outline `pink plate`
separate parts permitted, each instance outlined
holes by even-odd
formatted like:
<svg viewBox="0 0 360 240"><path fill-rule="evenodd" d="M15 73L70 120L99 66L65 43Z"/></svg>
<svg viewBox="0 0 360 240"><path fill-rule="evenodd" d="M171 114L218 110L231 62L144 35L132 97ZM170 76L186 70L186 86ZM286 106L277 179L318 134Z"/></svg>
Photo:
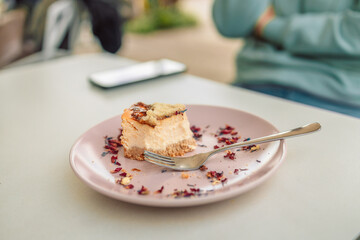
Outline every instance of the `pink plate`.
<svg viewBox="0 0 360 240"><path fill-rule="evenodd" d="M77 176L93 189L103 194L116 199L131 203L143 205L163 207L178 207L200 205L228 199L250 190L266 180L277 169L284 159L286 148L284 141L278 141L259 145L259 149L255 151L247 150L234 150L235 156L233 160L225 156L226 152L220 153L210 158L205 164L208 169L204 171L192 171L184 172L174 171L151 164L145 161L130 160L123 157L123 149L119 148L118 155L110 153L104 148L106 141L106 136L114 139L118 136L121 125L121 116L116 116L91 128L80 137L73 146L70 153L70 164ZM215 145L220 146L227 143L218 143L218 137L225 137L229 139L233 137L239 137L239 141L249 138L254 138L279 132L276 128L268 122L256 116L239 110L221 107L200 105L187 105L187 114L191 125L201 128L199 132L202 136L198 140L198 148L187 155L208 151L213 149ZM120 167L133 177L130 183L135 187L128 189L116 181L122 178L122 171L115 173L110 172ZM218 136L220 128L225 128L226 124L233 127L232 133ZM143 186L148 190L148 194L142 196L138 192ZM117 161L121 166L111 162L111 156L118 156ZM210 171L218 173L215 177L208 177ZM155 192L163 187L163 191L159 194Z"/></svg>

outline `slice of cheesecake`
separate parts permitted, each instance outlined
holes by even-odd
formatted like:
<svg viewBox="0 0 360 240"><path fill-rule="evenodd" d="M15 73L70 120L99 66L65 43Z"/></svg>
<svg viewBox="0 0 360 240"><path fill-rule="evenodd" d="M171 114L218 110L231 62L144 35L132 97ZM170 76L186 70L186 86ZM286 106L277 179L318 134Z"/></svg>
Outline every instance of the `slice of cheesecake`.
<svg viewBox="0 0 360 240"><path fill-rule="evenodd" d="M127 158L139 160L144 160L144 150L146 150L166 156L181 156L188 152L193 151L196 147L196 142L194 139L186 113L185 105L181 104L173 104L156 103L149 105L140 102L123 111L122 118L122 133L121 142L124 148L124 154Z"/></svg>

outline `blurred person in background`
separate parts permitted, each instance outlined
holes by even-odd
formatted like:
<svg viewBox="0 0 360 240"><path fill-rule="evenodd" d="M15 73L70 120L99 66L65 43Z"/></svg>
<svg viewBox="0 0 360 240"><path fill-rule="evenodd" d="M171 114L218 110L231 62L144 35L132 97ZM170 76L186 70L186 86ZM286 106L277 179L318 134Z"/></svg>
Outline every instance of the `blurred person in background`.
<svg viewBox="0 0 360 240"><path fill-rule="evenodd" d="M94 36L98 39L103 49L108 52L115 53L120 49L122 43L123 27L124 20L121 15L119 9L120 0L78 0L74 1L80 11L76 14L82 14L83 10L88 11ZM29 18L27 37L34 41L37 49L41 48L47 11L51 4L60 0L16 0L19 5L26 5L28 9L32 9L29 13ZM68 39L69 35L68 32L65 36L60 48L64 49L68 49Z"/></svg>
<svg viewBox="0 0 360 240"><path fill-rule="evenodd" d="M12 13L19 10L24 10L26 17L18 21L23 21L23 24L11 24L14 26L3 26L8 29L4 32L0 31L0 39L5 38L2 34L7 34L10 30L17 31L14 27L21 27L22 34L17 34L17 38L22 37L23 41L21 48L21 52L17 51L16 55L6 61L0 62L0 67L12 60L18 59L43 50L45 26L47 22L49 12L48 10L54 3L61 2L69 2L75 7L69 10L74 11L77 16L72 18L70 24L65 28L65 32L59 35L64 39L60 39L60 43L57 49L71 50L71 43L69 35L73 25L75 24L76 19L81 20L81 15L86 11L90 19L93 34L98 39L103 50L111 53L115 53L122 47L123 27L125 21L120 12L122 0L0 0L1 6L6 6L2 11L2 15L13 15ZM71 15L63 13L56 17L54 22L58 22ZM8 47L2 46L4 54L6 56ZM5 44L10 45L12 41L8 40Z"/></svg>
<svg viewBox="0 0 360 240"><path fill-rule="evenodd" d="M120 13L121 12L119 8L121 1L117 0L82 0L86 6L90 14L93 34L98 38L104 50L111 53L116 53L120 48L122 44L123 27L125 20Z"/></svg>
<svg viewBox="0 0 360 240"><path fill-rule="evenodd" d="M245 45L239 52L236 59L237 75L233 84L248 89L338 112L360 118L360 0L224 0L215 0L213 7L213 18L218 31L224 36L234 38L245 38Z"/></svg>

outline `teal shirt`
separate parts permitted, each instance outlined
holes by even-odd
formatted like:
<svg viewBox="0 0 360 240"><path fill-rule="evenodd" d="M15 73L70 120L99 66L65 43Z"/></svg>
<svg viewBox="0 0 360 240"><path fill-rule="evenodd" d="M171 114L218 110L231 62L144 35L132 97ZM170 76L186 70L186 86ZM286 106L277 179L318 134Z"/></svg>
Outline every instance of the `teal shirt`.
<svg viewBox="0 0 360 240"><path fill-rule="evenodd" d="M237 71L237 76L234 83L264 84L274 84L298 89L328 100L360 107L360 1L353 0L257 0L256 5L260 3L273 4L277 17L265 27L262 41L250 35L245 37L245 45L238 54L236 59ZM253 22L248 23L242 19L237 19L243 13L248 14L255 7L241 4L242 0L215 0L213 10L214 21L220 33L228 37L242 37L237 28L241 24L250 24L253 29Z"/></svg>

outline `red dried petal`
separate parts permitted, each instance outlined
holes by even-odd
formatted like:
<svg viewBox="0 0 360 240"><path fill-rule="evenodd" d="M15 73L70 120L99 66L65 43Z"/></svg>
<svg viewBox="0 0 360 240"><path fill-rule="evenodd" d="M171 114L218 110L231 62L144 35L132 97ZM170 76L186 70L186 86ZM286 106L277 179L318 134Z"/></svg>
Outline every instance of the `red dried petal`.
<svg viewBox="0 0 360 240"><path fill-rule="evenodd" d="M113 154L117 154L118 153L118 149L116 147L109 145L105 145L104 148L110 150L111 153Z"/></svg>
<svg viewBox="0 0 360 240"><path fill-rule="evenodd" d="M250 146L245 146L241 148L246 151L247 150L251 150L251 148L257 146L255 145L248 145Z"/></svg>
<svg viewBox="0 0 360 240"><path fill-rule="evenodd" d="M220 172L216 172L216 176L215 176L218 180L222 180L221 179L223 176L223 172L219 173Z"/></svg>
<svg viewBox="0 0 360 240"><path fill-rule="evenodd" d="M232 130L230 131L234 130L234 128L228 125L226 125L225 129L228 130Z"/></svg>
<svg viewBox="0 0 360 240"><path fill-rule="evenodd" d="M120 172L122 168L120 167L118 168L113 169L115 170L110 170L110 173L115 173Z"/></svg>
<svg viewBox="0 0 360 240"><path fill-rule="evenodd" d="M235 152L229 151L228 152L227 150L226 155L224 155L224 158L228 158L232 160L233 160L237 157L235 157Z"/></svg>
<svg viewBox="0 0 360 240"><path fill-rule="evenodd" d="M185 191L184 189L183 196L186 197L194 196L194 193L190 192L189 193L186 189Z"/></svg>
<svg viewBox="0 0 360 240"><path fill-rule="evenodd" d="M143 186L142 186L140 190L138 190L138 194L141 195L145 195L149 194L149 192L147 188Z"/></svg>
<svg viewBox="0 0 360 240"><path fill-rule="evenodd" d="M198 139L202 137L202 134L200 134L196 132L193 134L194 138Z"/></svg>
<svg viewBox="0 0 360 240"><path fill-rule="evenodd" d="M224 137L218 137L217 140L218 138L218 143L225 142L229 140L228 138Z"/></svg>
<svg viewBox="0 0 360 240"><path fill-rule="evenodd" d="M113 154L118 154L118 150L111 150L110 152Z"/></svg>
<svg viewBox="0 0 360 240"><path fill-rule="evenodd" d="M117 138L120 142L121 138L123 129L121 127L119 130L120 132L118 136L117 137Z"/></svg>
<svg viewBox="0 0 360 240"><path fill-rule="evenodd" d="M191 188L189 189L193 192L200 192L200 189L198 188Z"/></svg>
<svg viewBox="0 0 360 240"><path fill-rule="evenodd" d="M161 194L164 188L164 187L163 185L160 189L155 192L157 194Z"/></svg>
<svg viewBox="0 0 360 240"><path fill-rule="evenodd" d="M122 145L120 141L116 139L111 139L108 141L111 146L116 147L121 147Z"/></svg>
<svg viewBox="0 0 360 240"><path fill-rule="evenodd" d="M229 134L233 131L232 130L222 129L220 132L220 134Z"/></svg>
<svg viewBox="0 0 360 240"><path fill-rule="evenodd" d="M113 155L112 157L111 155L111 161L112 163L116 163L118 158L118 157Z"/></svg>
<svg viewBox="0 0 360 240"><path fill-rule="evenodd" d="M209 172L208 171L206 175L208 178L212 178L216 176L216 171L210 171Z"/></svg>
<svg viewBox="0 0 360 240"><path fill-rule="evenodd" d="M132 184L128 184L130 185L126 185L125 188L128 189L133 189L134 187L134 185Z"/></svg>
<svg viewBox="0 0 360 240"><path fill-rule="evenodd" d="M202 129L199 127L197 127L194 125L190 127L190 130L194 133L196 133L200 131Z"/></svg>

